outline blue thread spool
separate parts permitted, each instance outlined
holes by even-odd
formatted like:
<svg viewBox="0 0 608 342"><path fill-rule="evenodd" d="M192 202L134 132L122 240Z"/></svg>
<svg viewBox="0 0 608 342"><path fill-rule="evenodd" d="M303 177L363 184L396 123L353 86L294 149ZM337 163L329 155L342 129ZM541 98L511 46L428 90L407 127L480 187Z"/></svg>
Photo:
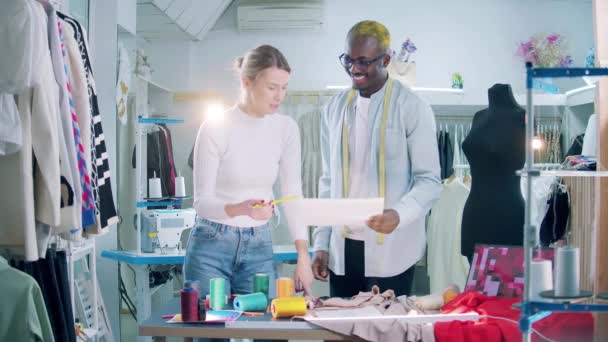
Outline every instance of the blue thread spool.
<svg viewBox="0 0 608 342"><path fill-rule="evenodd" d="M268 303L267 296L263 293L260 292L256 293L237 296L234 300L234 308L239 311L265 311L267 307Z"/></svg>

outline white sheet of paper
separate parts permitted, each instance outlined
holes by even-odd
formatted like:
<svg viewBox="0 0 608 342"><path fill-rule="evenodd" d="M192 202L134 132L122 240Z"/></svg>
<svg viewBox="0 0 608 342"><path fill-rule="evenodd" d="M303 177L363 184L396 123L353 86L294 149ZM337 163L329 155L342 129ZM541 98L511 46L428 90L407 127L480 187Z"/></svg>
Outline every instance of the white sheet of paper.
<svg viewBox="0 0 608 342"><path fill-rule="evenodd" d="M367 306L360 308L347 309L325 310L318 310L314 312L314 316L309 313L303 317L308 320L312 320L320 318L332 318L347 317L351 318L360 317L383 317L382 313L372 306Z"/></svg>
<svg viewBox="0 0 608 342"><path fill-rule="evenodd" d="M375 215L382 214L384 207L384 198L358 198L356 199L303 199L299 200L299 209L300 219L303 224L309 226L358 225L364 225L368 218Z"/></svg>
<svg viewBox="0 0 608 342"><path fill-rule="evenodd" d="M394 315L379 315L373 312L368 316L362 315L363 311L357 312L357 309L353 309L345 314L343 310L339 310L328 312L324 312L322 317L315 313L317 317L310 314L308 314L302 318L310 322L321 321L341 321L348 322L374 320L397 320L401 322L416 324L442 322L447 322L455 320L466 321L472 321L480 319L482 316L475 312L455 314L422 314ZM355 316L350 316L351 314L355 314Z"/></svg>

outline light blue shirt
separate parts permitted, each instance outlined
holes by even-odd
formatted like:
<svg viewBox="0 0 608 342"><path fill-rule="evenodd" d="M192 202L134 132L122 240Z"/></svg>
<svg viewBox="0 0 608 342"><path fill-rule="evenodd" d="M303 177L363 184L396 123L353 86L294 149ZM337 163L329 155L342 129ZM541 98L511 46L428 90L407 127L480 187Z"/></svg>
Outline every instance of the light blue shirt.
<svg viewBox="0 0 608 342"><path fill-rule="evenodd" d="M441 193L440 168L434 116L431 107L409 88L397 81L393 81L388 114L385 145L386 181L385 207L396 210L400 218L400 223L393 233L385 235L383 244L377 244L377 233L371 229L365 230L365 272L367 277L389 277L402 273L417 262L423 256L426 243L425 228L425 216ZM333 97L324 109L321 116L320 132L322 163L322 175L319 182L319 198L343 198L342 173L342 122L347 112L354 113L351 106L347 111L348 90ZM370 190L369 197L378 197L378 165L380 128L386 84L372 96L369 109L370 149L366 178ZM318 227L314 233L314 250L324 250L330 253L329 267L335 274L344 275L344 240L341 227ZM354 119L352 114L347 116L347 125L349 129Z"/></svg>

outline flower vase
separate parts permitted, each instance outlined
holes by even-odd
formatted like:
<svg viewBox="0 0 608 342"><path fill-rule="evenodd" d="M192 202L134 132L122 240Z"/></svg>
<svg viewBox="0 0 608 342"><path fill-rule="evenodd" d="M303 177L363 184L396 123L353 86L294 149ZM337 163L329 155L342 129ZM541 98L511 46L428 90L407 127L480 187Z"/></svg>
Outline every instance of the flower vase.
<svg viewBox="0 0 608 342"><path fill-rule="evenodd" d="M391 78L395 79L411 87L415 86L416 78L416 66L415 62L403 62L393 58L387 68L389 74Z"/></svg>

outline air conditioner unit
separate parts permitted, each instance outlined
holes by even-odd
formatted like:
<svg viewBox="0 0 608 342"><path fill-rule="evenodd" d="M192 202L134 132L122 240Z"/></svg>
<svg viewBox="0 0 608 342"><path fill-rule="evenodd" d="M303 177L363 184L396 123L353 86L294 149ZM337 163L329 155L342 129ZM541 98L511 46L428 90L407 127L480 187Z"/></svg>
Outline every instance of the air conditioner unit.
<svg viewBox="0 0 608 342"><path fill-rule="evenodd" d="M324 0L241 0L237 9L237 18L239 31L243 32L250 31L278 31L291 30L320 31L324 24Z"/></svg>

